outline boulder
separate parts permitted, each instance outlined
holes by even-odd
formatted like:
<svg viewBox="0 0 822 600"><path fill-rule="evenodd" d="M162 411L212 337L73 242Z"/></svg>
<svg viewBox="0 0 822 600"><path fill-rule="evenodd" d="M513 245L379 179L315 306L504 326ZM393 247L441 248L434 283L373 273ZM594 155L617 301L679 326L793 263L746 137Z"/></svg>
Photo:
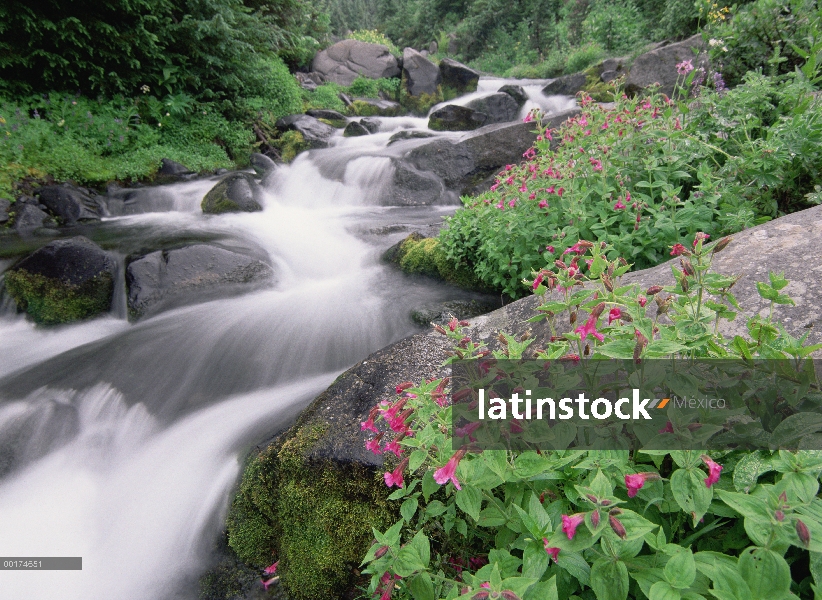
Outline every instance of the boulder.
<svg viewBox="0 0 822 600"><path fill-rule="evenodd" d="M417 130L402 130L391 135L387 145L391 145L397 142L412 139L421 139L435 137L433 133Z"/></svg>
<svg viewBox="0 0 822 600"><path fill-rule="evenodd" d="M36 323L49 325L69 322L89 318L110 309L114 285L115 263L100 247L83 236L52 241L28 256L5 273L5 287L15 301L19 310L25 311Z"/></svg>
<svg viewBox="0 0 822 600"><path fill-rule="evenodd" d="M324 79L321 73L315 72L310 72L306 73L300 72L296 72L294 75L301 87L311 92L324 83Z"/></svg>
<svg viewBox="0 0 822 600"><path fill-rule="evenodd" d="M433 324L446 325L454 316L459 320L467 320L492 311L500 306L500 299L473 300L457 300L428 304L412 310L410 315L412 320L419 325L426 326Z"/></svg>
<svg viewBox="0 0 822 600"><path fill-rule="evenodd" d="M518 107L522 107L528 99L528 96L523 87L518 85L512 85L508 84L501 87L498 92L507 94L513 98L517 103Z"/></svg>
<svg viewBox="0 0 822 600"><path fill-rule="evenodd" d="M681 42L665 45L637 57L634 61L626 81L626 93L634 94L656 83L660 84L659 91L669 96L673 95L678 75L675 65L685 60L692 60L695 67L704 57L697 57L694 51L700 52L705 49L701 33Z"/></svg>
<svg viewBox="0 0 822 600"><path fill-rule="evenodd" d="M42 227L55 224L53 219L35 203L25 202L18 201L13 206L14 223L13 224L15 230L22 233L29 232Z"/></svg>
<svg viewBox="0 0 822 600"><path fill-rule="evenodd" d="M380 120L375 118L363 118L358 121L369 133L373 134L379 132L380 128Z"/></svg>
<svg viewBox="0 0 822 600"><path fill-rule="evenodd" d="M249 158L250 163L255 172L259 176L264 176L266 173L275 169L277 165L273 160L264 154L256 153L252 153Z"/></svg>
<svg viewBox="0 0 822 600"><path fill-rule="evenodd" d="M438 131L467 131L474 130L486 124L489 120L488 115L483 112L464 106L455 105L449 104L432 112L429 118L428 127L433 130Z"/></svg>
<svg viewBox="0 0 822 600"><path fill-rule="evenodd" d="M451 99L455 97L476 91L480 74L476 71L457 61L449 58L445 58L440 61L439 66L443 91L445 99Z"/></svg>
<svg viewBox="0 0 822 600"><path fill-rule="evenodd" d="M101 205L90 197L85 191L67 184L60 185L46 186L39 188L36 192L40 202L54 215L60 219L63 224L72 225L84 221L97 221L103 213Z"/></svg>
<svg viewBox="0 0 822 600"><path fill-rule="evenodd" d="M435 95L438 93L438 87L441 82L441 76L439 67L412 48L405 48L403 52L403 59L402 74L405 91L412 96L421 96L422 94Z"/></svg>
<svg viewBox="0 0 822 600"><path fill-rule="evenodd" d="M431 42L430 43L427 49L429 54L437 54L438 50L438 44L436 40Z"/></svg>
<svg viewBox="0 0 822 600"><path fill-rule="evenodd" d="M543 88L542 93L547 96L554 95L560 95L573 96L585 86L587 78L584 73L574 73L576 74L566 75L555 79Z"/></svg>
<svg viewBox="0 0 822 600"><path fill-rule="evenodd" d="M209 214L219 214L227 212L253 212L262 210L261 201L262 191L259 185L252 176L246 173L232 173L216 184L204 197L201 206L203 212Z"/></svg>
<svg viewBox="0 0 822 600"><path fill-rule="evenodd" d="M621 57L617 58L610 58L605 60L595 67L600 74L600 82L607 83L618 77L626 74L630 60L630 57Z"/></svg>
<svg viewBox="0 0 822 600"><path fill-rule="evenodd" d="M11 206L11 201L4 198L0 198L0 224L4 224L9 221L10 218L8 213Z"/></svg>
<svg viewBox="0 0 822 600"><path fill-rule="evenodd" d="M450 55L457 55L459 52L459 44L456 33L449 33L447 37L448 37L448 41L447 52Z"/></svg>
<svg viewBox="0 0 822 600"><path fill-rule="evenodd" d="M184 180L190 178L196 174L182 164L169 159L163 158L157 174L159 180Z"/></svg>
<svg viewBox="0 0 822 600"><path fill-rule="evenodd" d="M308 109L305 114L306 114L317 119L322 119L334 122L341 122L345 123L348 120L345 116L337 111L328 109Z"/></svg>
<svg viewBox="0 0 822 600"><path fill-rule="evenodd" d="M402 106L397 102L389 100L357 97L352 100L349 110L359 116L399 116L403 111Z"/></svg>
<svg viewBox="0 0 822 600"><path fill-rule="evenodd" d="M328 139L334 134L334 128L326 124L311 116L304 114L296 114L280 118L276 121L275 126L280 132L293 131L297 131L302 135L304 142L308 144L312 149L324 148L328 146Z"/></svg>
<svg viewBox="0 0 822 600"><path fill-rule="evenodd" d="M370 134L369 130L359 122L355 121L350 121L343 131L343 137L355 137L362 136Z"/></svg>
<svg viewBox="0 0 822 600"><path fill-rule="evenodd" d="M271 283L274 276L271 266L256 258L208 244L196 244L177 249L157 251L131 259L126 269L127 302L130 317L136 318L155 313L161 309L188 303L199 302L254 289L255 284Z"/></svg>
<svg viewBox="0 0 822 600"><path fill-rule="evenodd" d="M390 192L382 200L381 204L391 206L420 206L438 204L444 200L445 188L440 178L433 174L421 171L404 161L396 159L392 159L394 170Z"/></svg>
<svg viewBox="0 0 822 600"><path fill-rule="evenodd" d="M512 121L517 119L521 105L510 95L507 93L498 92L472 100L466 104L466 107L485 114L488 116L487 123L500 123Z"/></svg>
<svg viewBox="0 0 822 600"><path fill-rule="evenodd" d="M312 61L312 70L318 72L325 81L330 81L348 87L359 76L375 79L397 77L400 73L397 61L386 46L347 39L339 42L318 53Z"/></svg>

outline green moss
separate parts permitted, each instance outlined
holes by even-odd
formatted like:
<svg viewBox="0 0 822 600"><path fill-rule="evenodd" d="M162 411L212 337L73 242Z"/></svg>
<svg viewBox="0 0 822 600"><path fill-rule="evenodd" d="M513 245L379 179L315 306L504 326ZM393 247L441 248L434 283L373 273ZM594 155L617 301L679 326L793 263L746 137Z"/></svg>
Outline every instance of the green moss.
<svg viewBox="0 0 822 600"><path fill-rule="evenodd" d="M591 96L596 102L614 102L615 87L610 83L605 83L601 81L601 74L602 72L600 64L587 69L583 72L586 76L586 82L582 90Z"/></svg>
<svg viewBox="0 0 822 600"><path fill-rule="evenodd" d="M270 446L248 463L238 494L233 501L228 520L229 544L242 560L259 567L266 566L276 559L280 561L279 571L282 583L292 599L309 600L337 597L351 585L352 573L371 543L373 527L387 527L397 516L386 500L388 493L380 473L354 463L344 466L326 461L309 460L310 450L328 433L328 425L298 425L283 437L284 442Z"/></svg>
<svg viewBox="0 0 822 600"><path fill-rule="evenodd" d="M381 109L380 108L362 100L354 100L347 110L347 113L352 116L359 116L363 117L376 116L397 116L401 113L401 109L399 107L391 110Z"/></svg>
<svg viewBox="0 0 822 600"><path fill-rule="evenodd" d="M340 129L344 128L347 124L347 122L343 120L331 119L325 119L321 118L317 120L322 122L335 128Z"/></svg>
<svg viewBox="0 0 822 600"><path fill-rule="evenodd" d="M306 142L302 134L297 131L287 131L282 134L278 140L278 144L281 154L282 160L287 163L291 162L297 155L306 150L310 149L310 144Z"/></svg>
<svg viewBox="0 0 822 600"><path fill-rule="evenodd" d="M478 78L472 79L463 87L458 89L445 85L440 86L442 97L442 101L448 101L468 93L471 93L476 91L478 84Z"/></svg>
<svg viewBox="0 0 822 600"><path fill-rule="evenodd" d="M400 104L409 111L414 114L421 116L427 115L429 110L435 105L443 101L444 97L443 90L441 85L437 86L437 92L434 94L423 93L415 97L409 93L407 87L407 80L403 74L400 92Z"/></svg>
<svg viewBox="0 0 822 600"><path fill-rule="evenodd" d="M79 286L68 285L63 282L19 269L7 272L5 276L6 288L18 307L28 313L37 324L52 325L86 319L109 310L113 292L113 279L110 273L102 274Z"/></svg>
<svg viewBox="0 0 822 600"><path fill-rule="evenodd" d="M449 283L468 289L480 290L485 288L471 270L463 266L456 266L448 257L437 238L425 238L418 234L411 234L385 257L390 262L396 263L402 271L411 274L420 274L437 277Z"/></svg>

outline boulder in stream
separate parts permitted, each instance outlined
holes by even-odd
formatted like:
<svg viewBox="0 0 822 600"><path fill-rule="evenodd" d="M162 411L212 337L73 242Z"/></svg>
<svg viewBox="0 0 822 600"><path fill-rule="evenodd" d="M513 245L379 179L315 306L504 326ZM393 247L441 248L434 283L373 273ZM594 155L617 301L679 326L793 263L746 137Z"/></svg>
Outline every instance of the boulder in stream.
<svg viewBox="0 0 822 600"><path fill-rule="evenodd" d="M276 122L275 126L280 132L295 131L301 134L303 140L309 147L315 149L328 147L328 140L333 134L335 130L332 126L326 124L315 118L305 114L296 114L280 118Z"/></svg>
<svg viewBox="0 0 822 600"><path fill-rule="evenodd" d="M5 273L5 287L19 309L26 312L38 324L51 325L86 319L110 310L114 284L115 264L111 257L98 246L85 237L77 236L70 238L52 241L25 258Z"/></svg>
<svg viewBox="0 0 822 600"><path fill-rule="evenodd" d="M350 39L346 39L336 43L317 54L312 61L312 71L319 73L325 81L329 81L345 86L350 86L357 77L361 76L374 79L397 77L400 73L397 60L384 45L364 42Z"/></svg>
<svg viewBox="0 0 822 600"><path fill-rule="evenodd" d="M480 73L457 61L450 58L444 58L440 61L439 65L443 95L445 100L449 100L462 95L475 92L477 89Z"/></svg>
<svg viewBox="0 0 822 600"><path fill-rule="evenodd" d="M627 93L634 94L654 84L659 84L659 91L671 97L678 77L675 65L685 60L693 60L696 67L706 59L703 53L697 56L695 52L702 52L705 46L701 34L697 34L681 42L664 45L637 57L634 61L626 80L625 89Z"/></svg>
<svg viewBox="0 0 822 600"><path fill-rule="evenodd" d="M467 103L466 107L485 114L488 116L487 124L496 123L509 122L517 119L519 113L520 105L510 94L502 92L492 94L475 99Z"/></svg>
<svg viewBox="0 0 822 600"><path fill-rule="evenodd" d="M474 130L486 124L489 120L488 115L485 113L466 106L448 104L431 113L428 124L429 128L436 131L467 131Z"/></svg>
<svg viewBox="0 0 822 600"><path fill-rule="evenodd" d="M201 206L203 212L209 214L219 214L227 212L253 212L263 210L260 202L262 191L259 185L252 176L246 173L233 173L224 178L209 191L203 199Z"/></svg>
<svg viewBox="0 0 822 600"><path fill-rule="evenodd" d="M267 173L276 169L277 165L270 157L260 153L252 153L249 158L249 161L256 174L261 177Z"/></svg>
<svg viewBox="0 0 822 600"><path fill-rule="evenodd" d="M366 117L377 116L398 116L403 113L403 108L399 103L391 100L357 97L352 100L348 110L354 115Z"/></svg>
<svg viewBox="0 0 822 600"><path fill-rule="evenodd" d="M553 95L562 95L573 96L583 88L586 84L587 78L584 73L577 73L566 75L556 78L544 87L542 91L544 95L548 96Z"/></svg>
<svg viewBox="0 0 822 600"><path fill-rule="evenodd" d="M359 122L355 121L350 121L346 126L343 132L343 137L356 137L368 135L370 134L369 130L363 125Z"/></svg>
<svg viewBox="0 0 822 600"><path fill-rule="evenodd" d="M252 290L258 285L273 283L274 272L270 265L254 257L208 244L195 244L176 249L157 251L130 259L126 271L126 280L128 309L130 318L137 318L179 305L200 302Z"/></svg>
<svg viewBox="0 0 822 600"><path fill-rule="evenodd" d="M58 217L63 224L70 225L85 221L98 221L103 213L101 204L94 200L86 191L68 184L41 187L36 192L40 202L47 208L49 212Z"/></svg>
<svg viewBox="0 0 822 600"><path fill-rule="evenodd" d="M501 87L498 92L507 94L513 98L517 103L518 107L522 107L528 99L528 96L523 87L518 85L512 85L508 84Z"/></svg>

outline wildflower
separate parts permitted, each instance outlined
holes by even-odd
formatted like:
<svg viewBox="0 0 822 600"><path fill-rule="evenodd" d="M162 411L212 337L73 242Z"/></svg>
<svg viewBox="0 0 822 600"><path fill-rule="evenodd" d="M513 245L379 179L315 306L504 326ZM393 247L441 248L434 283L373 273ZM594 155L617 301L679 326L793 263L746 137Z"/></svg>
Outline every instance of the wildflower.
<svg viewBox="0 0 822 600"><path fill-rule="evenodd" d="M143 94L146 94L150 92L150 87L147 85L143 85L140 89Z"/></svg>
<svg viewBox="0 0 822 600"><path fill-rule="evenodd" d="M562 515L562 530L570 541L575 537L577 527L584 521L584 513L578 513L572 516Z"/></svg>
<svg viewBox="0 0 822 600"><path fill-rule="evenodd" d="M619 307L614 307L609 311L608 320L608 325L611 325L612 322L621 318L621 311Z"/></svg>
<svg viewBox="0 0 822 600"><path fill-rule="evenodd" d="M693 247L695 248L699 242L703 241L707 241L710 237L710 235L703 232L697 232L695 236L695 238L693 242Z"/></svg>
<svg viewBox="0 0 822 600"><path fill-rule="evenodd" d="M454 432L456 437L461 438L468 437L470 441L474 441L473 434L482 424L481 422L478 421L469 423L462 427L455 428Z"/></svg>
<svg viewBox="0 0 822 600"><path fill-rule="evenodd" d="M543 200L542 200L538 203L538 207L542 209L542 208L546 208L548 205L547 201Z"/></svg>
<svg viewBox="0 0 822 600"><path fill-rule="evenodd" d="M375 433L379 433L379 431L376 427L374 423L374 418L376 417L378 408L374 407L370 411L366 421L361 422L361 431L369 430Z"/></svg>
<svg viewBox="0 0 822 600"><path fill-rule="evenodd" d="M676 243L672 248L672 249L670 253L671 256L678 256L686 252L686 248L681 244L680 243Z"/></svg>
<svg viewBox="0 0 822 600"><path fill-rule="evenodd" d="M382 454L381 453L380 446L380 442L385 432L380 432L375 438L366 442L365 447L369 450L378 455Z"/></svg>
<svg viewBox="0 0 822 600"><path fill-rule="evenodd" d="M449 459L446 465L435 471L433 477L436 483L441 485L450 480L458 491L462 488L456 476L456 470L459 463L466 453L466 449L460 449Z"/></svg>
<svg viewBox="0 0 822 600"><path fill-rule="evenodd" d="M625 482L628 493L628 497L632 498L636 496L638 491L642 488L647 480L656 480L661 477L656 473L650 472L643 472L641 473L625 475Z"/></svg>
<svg viewBox="0 0 822 600"><path fill-rule="evenodd" d="M384 478L386 485L390 488L395 485L400 488L404 487L403 472L409 461L408 457L405 457L393 472L384 472Z"/></svg>
<svg viewBox="0 0 822 600"><path fill-rule="evenodd" d="M512 208L516 206L516 199L513 199L508 202L509 209L510 208ZM527 190L528 189L524 190L527 191Z"/></svg>
<svg viewBox="0 0 822 600"><path fill-rule="evenodd" d="M705 485L709 488L719 480L723 466L715 462L711 458L706 455L702 455L700 459L705 463L709 470L709 476L705 480Z"/></svg>
<svg viewBox="0 0 822 600"><path fill-rule="evenodd" d="M606 119L601 127L602 130L607 130L609 127L609 125L607 120Z"/></svg>
<svg viewBox="0 0 822 600"><path fill-rule="evenodd" d="M490 191L496 191L500 184L497 182L490 187Z"/></svg>
<svg viewBox="0 0 822 600"><path fill-rule="evenodd" d="M264 574L271 575L273 575L277 570L279 561L278 561L264 569Z"/></svg>
<svg viewBox="0 0 822 600"><path fill-rule="evenodd" d="M614 204L613 209L616 210L621 210L627 208L625 204L623 204L621 200L619 200Z"/></svg>
<svg viewBox="0 0 822 600"><path fill-rule="evenodd" d="M532 121L533 121L533 112L529 112L523 120L524 123L528 123Z"/></svg>
<svg viewBox="0 0 822 600"><path fill-rule="evenodd" d="M375 558L378 559L385 555L388 551L390 549L388 545L383 545L375 551Z"/></svg>
<svg viewBox="0 0 822 600"><path fill-rule="evenodd" d="M568 273L569 278L574 278L579 272L578 268L577 268L573 266L569 266L567 270L567 275Z"/></svg>
<svg viewBox="0 0 822 600"><path fill-rule="evenodd" d="M533 282L532 286L532 290L536 290L537 288L541 283L543 279L543 274L541 273L537 275L537 276Z"/></svg>
<svg viewBox="0 0 822 600"><path fill-rule="evenodd" d="M534 200L536 197L536 192L533 192L529 195L528 199L530 200Z"/></svg>
<svg viewBox="0 0 822 600"><path fill-rule="evenodd" d="M449 330L453 333L459 325L459 321L454 317L452 317L448 324Z"/></svg>
<svg viewBox="0 0 822 600"><path fill-rule="evenodd" d="M646 291L647 296L652 296L662 291L663 290L662 286L656 285L651 285Z"/></svg>
<svg viewBox="0 0 822 600"><path fill-rule="evenodd" d="M550 245L547 245L546 248L547 251L554 254L555 250L554 246Z"/></svg>
<svg viewBox="0 0 822 600"><path fill-rule="evenodd" d="M678 75L686 75L695 69L694 68L691 60L685 60L675 65Z"/></svg>
<svg viewBox="0 0 822 600"><path fill-rule="evenodd" d="M713 77L714 87L717 92L721 94L723 92L727 89L726 85L722 77L721 73L717 71L713 73Z"/></svg>
<svg viewBox="0 0 822 600"><path fill-rule="evenodd" d="M594 171L602 171L603 168L600 160L592 158L589 159Z"/></svg>
<svg viewBox="0 0 822 600"><path fill-rule="evenodd" d="M675 120L674 130L682 130L682 127L679 119L678 116Z"/></svg>
<svg viewBox="0 0 822 600"><path fill-rule="evenodd" d="M548 539L543 537L544 548L547 553L556 563L558 559L558 555L561 549L557 547L549 547Z"/></svg>
<svg viewBox="0 0 822 600"><path fill-rule="evenodd" d="M604 340L604 335L597 331L596 326L597 318L592 315L585 323L585 324L578 327L573 331L580 334L582 340L584 341L589 334L596 338L601 342Z"/></svg>
<svg viewBox="0 0 822 600"><path fill-rule="evenodd" d="M803 545L807 548L810 543L811 535L809 530L806 524L801 520L797 520L795 528L798 536Z"/></svg>
<svg viewBox="0 0 822 600"><path fill-rule="evenodd" d="M397 458L401 458L402 450L398 442L406 435L403 433L398 436L385 446L384 451L387 452L391 452L395 454Z"/></svg>
<svg viewBox="0 0 822 600"><path fill-rule="evenodd" d="M389 426L393 431L398 432L404 432L407 428L406 419L410 416L414 409L409 408L404 411L389 421Z"/></svg>
<svg viewBox="0 0 822 600"><path fill-rule="evenodd" d="M270 586L276 582L280 578L275 576L267 580L260 580L263 585L265 590L267 591L269 586Z"/></svg>
<svg viewBox="0 0 822 600"><path fill-rule="evenodd" d="M396 386L395 390L397 394L401 394L404 390L411 388L414 384L412 382L406 381Z"/></svg>
<svg viewBox="0 0 822 600"><path fill-rule="evenodd" d="M386 409L381 410L382 416L384 420L390 420L394 418L400 410L404 407L407 402L407 398L403 398L393 405Z"/></svg>

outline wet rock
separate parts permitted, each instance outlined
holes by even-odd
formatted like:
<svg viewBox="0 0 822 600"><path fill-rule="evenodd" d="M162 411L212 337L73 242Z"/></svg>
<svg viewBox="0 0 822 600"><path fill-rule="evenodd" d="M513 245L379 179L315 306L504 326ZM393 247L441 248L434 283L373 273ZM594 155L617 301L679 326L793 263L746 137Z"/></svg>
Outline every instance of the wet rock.
<svg viewBox="0 0 822 600"><path fill-rule="evenodd" d="M522 86L508 84L501 87L498 92L507 94L513 98L517 103L518 107L522 107L528 99L527 94Z"/></svg>
<svg viewBox="0 0 822 600"><path fill-rule="evenodd" d="M382 204L392 206L421 206L442 203L445 191L444 186L440 178L433 174L421 171L404 161L392 159L395 169L390 193L383 198Z"/></svg>
<svg viewBox="0 0 822 600"><path fill-rule="evenodd" d="M351 101L350 111L359 116L398 116L404 112L400 104L390 100L357 97Z"/></svg>
<svg viewBox="0 0 822 600"><path fill-rule="evenodd" d="M422 94L435 95L438 93L438 86L441 81L440 71L439 67L412 48L405 48L403 52L403 62L402 73L405 89L410 96L421 96Z"/></svg>
<svg viewBox="0 0 822 600"><path fill-rule="evenodd" d="M350 121L343 131L343 137L355 137L362 136L370 134L369 130L365 127L359 122L355 121Z"/></svg>
<svg viewBox="0 0 822 600"><path fill-rule="evenodd" d="M587 78L584 73L577 73L569 75L561 76L545 86L542 91L544 95L560 95L573 96L585 86Z"/></svg>
<svg viewBox="0 0 822 600"><path fill-rule="evenodd" d="M115 263L100 247L84 237L78 236L72 238L56 240L47 244L24 259L6 272L5 281L6 289L15 301L19 310L24 311L37 323L49 325L69 322L92 317L110 309L115 269Z"/></svg>
<svg viewBox="0 0 822 600"><path fill-rule="evenodd" d="M493 311L501 305L499 301L487 300L483 301L475 300L455 300L426 305L411 311L411 320L422 326L433 324L445 325L453 318L460 320L466 320Z"/></svg>
<svg viewBox="0 0 822 600"><path fill-rule="evenodd" d="M455 97L476 91L480 74L476 71L457 61L449 58L445 58L440 61L439 66L444 95L446 99L451 99Z"/></svg>
<svg viewBox="0 0 822 600"><path fill-rule="evenodd" d="M14 221L13 226L15 230L21 233L31 232L42 227L51 226L56 225L50 215L33 203L23 202L18 201L12 208L12 213L14 217Z"/></svg>
<svg viewBox="0 0 822 600"><path fill-rule="evenodd" d="M330 81L348 87L359 76L376 79L397 77L400 73L397 60L384 45L367 43L355 40L346 39L335 44L318 53L312 61L312 70L318 72L325 81Z"/></svg>
<svg viewBox="0 0 822 600"><path fill-rule="evenodd" d="M600 74L600 82L607 83L620 76L627 74L628 67L630 62L630 57L619 57L606 59L595 67Z"/></svg>
<svg viewBox="0 0 822 600"><path fill-rule="evenodd" d="M493 94L472 100L466 104L466 107L485 114L488 116L487 124L500 123L513 121L517 119L519 112L520 105L510 94L497 92Z"/></svg>
<svg viewBox="0 0 822 600"><path fill-rule="evenodd" d="M40 202L54 215L60 219L63 224L72 225L84 221L97 221L103 213L101 205L83 190L67 184L60 185L46 186L39 188L36 192Z"/></svg>
<svg viewBox="0 0 822 600"><path fill-rule="evenodd" d="M320 120L329 121L332 126L337 127L344 127L348 119L342 114L337 111L328 109L308 109L306 114Z"/></svg>
<svg viewBox="0 0 822 600"><path fill-rule="evenodd" d="M253 212L262 210L261 201L262 191L259 185L252 176L246 173L234 173L229 175L216 184L204 197L201 206L203 212L209 214L219 214L227 212Z"/></svg>
<svg viewBox="0 0 822 600"><path fill-rule="evenodd" d="M256 285L273 282L274 270L267 264L256 258L208 244L196 244L177 249L158 251L131 259L126 270L127 297L129 314L132 318L138 318L169 307L203 301L254 289Z"/></svg>
<svg viewBox="0 0 822 600"><path fill-rule="evenodd" d="M474 130L484 125L490 120L486 113L473 109L469 107L449 104L432 112L429 118L428 127L433 130L438 131L467 131Z"/></svg>
<svg viewBox="0 0 822 600"><path fill-rule="evenodd" d="M273 160L264 154L256 153L252 153L249 158L250 163L255 172L259 176L263 176L268 172L275 169L277 165Z"/></svg>
<svg viewBox="0 0 822 600"><path fill-rule="evenodd" d="M360 124L367 129L369 133L373 134L379 132L380 128L380 120L375 118L363 118L359 120Z"/></svg>
<svg viewBox="0 0 822 600"><path fill-rule="evenodd" d="M419 139L435 137L434 133L416 130L401 130L396 133L391 135L388 142L388 146L400 141L411 139Z"/></svg>
<svg viewBox="0 0 822 600"><path fill-rule="evenodd" d="M299 132L302 136L304 141L313 149L324 148L328 146L328 139L334 134L334 128L322 122L315 118L304 114L295 114L278 119L275 125L280 132L293 131Z"/></svg>
<svg viewBox="0 0 822 600"><path fill-rule="evenodd" d="M678 75L675 65L685 60L692 60L695 67L704 60L704 54L699 57L696 56L694 50L701 52L704 50L704 42L700 33L681 42L665 45L637 57L634 61L626 81L626 92L630 94L637 93L655 83L660 83L659 91L669 96L673 95L675 85Z"/></svg>
<svg viewBox="0 0 822 600"><path fill-rule="evenodd" d="M310 72L306 73L300 72L296 72L294 75L301 87L311 92L324 83L324 80L322 74L317 72Z"/></svg>
<svg viewBox="0 0 822 600"><path fill-rule="evenodd" d="M184 180L189 179L196 174L182 164L169 159L163 158L157 174L157 179L160 181L166 181Z"/></svg>
<svg viewBox="0 0 822 600"><path fill-rule="evenodd" d="M0 224L3 224L9 221L10 218L8 214L9 210L11 206L11 201L4 198L0 198Z"/></svg>
<svg viewBox="0 0 822 600"><path fill-rule="evenodd" d="M447 53L450 55L457 55L459 52L459 44L456 33L448 33L448 40Z"/></svg>

